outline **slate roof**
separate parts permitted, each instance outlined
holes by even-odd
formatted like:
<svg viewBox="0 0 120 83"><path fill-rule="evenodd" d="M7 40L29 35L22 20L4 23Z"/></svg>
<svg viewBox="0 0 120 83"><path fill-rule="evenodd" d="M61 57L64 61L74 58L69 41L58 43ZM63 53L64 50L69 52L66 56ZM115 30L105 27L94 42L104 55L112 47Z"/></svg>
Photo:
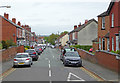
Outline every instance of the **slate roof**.
<svg viewBox="0 0 120 83"><path fill-rule="evenodd" d="M96 39L92 40L92 42L97 42L98 40L98 38L94 38Z"/></svg>
<svg viewBox="0 0 120 83"><path fill-rule="evenodd" d="M106 11L101 14L97 16L100 17L108 16L115 2L115 0L112 0L110 3L108 8L107 11Z"/></svg>
<svg viewBox="0 0 120 83"><path fill-rule="evenodd" d="M96 17L101 17L108 16L107 11L106 11L101 14Z"/></svg>
<svg viewBox="0 0 120 83"><path fill-rule="evenodd" d="M89 20L86 24L84 24L79 27L78 27L67 34L69 35L69 34L74 32L78 32L84 28L92 22L95 21L93 22L99 23L94 19Z"/></svg>
<svg viewBox="0 0 120 83"><path fill-rule="evenodd" d="M0 17L1 17L10 23L18 28L23 28L21 27L10 20L0 15Z"/></svg>
<svg viewBox="0 0 120 83"><path fill-rule="evenodd" d="M16 24L10 20L6 18L5 17L0 15L0 17L1 17L10 23L18 28L23 29L27 32L30 33L30 32L20 26Z"/></svg>

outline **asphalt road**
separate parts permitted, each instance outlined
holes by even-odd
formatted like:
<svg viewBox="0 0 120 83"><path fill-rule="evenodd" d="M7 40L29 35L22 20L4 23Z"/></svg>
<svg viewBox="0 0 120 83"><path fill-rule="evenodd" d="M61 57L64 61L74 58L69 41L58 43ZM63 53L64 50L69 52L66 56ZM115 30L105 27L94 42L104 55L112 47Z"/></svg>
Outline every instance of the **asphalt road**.
<svg viewBox="0 0 120 83"><path fill-rule="evenodd" d="M100 79L96 76L84 69L84 67L64 67L63 63L61 62L59 58L60 54L60 52L56 49L46 48L46 49L40 56L38 60L39 61L34 61L33 65L30 67L26 67L12 68L3 76L2 81L46 81L50 82L59 81L99 81Z"/></svg>

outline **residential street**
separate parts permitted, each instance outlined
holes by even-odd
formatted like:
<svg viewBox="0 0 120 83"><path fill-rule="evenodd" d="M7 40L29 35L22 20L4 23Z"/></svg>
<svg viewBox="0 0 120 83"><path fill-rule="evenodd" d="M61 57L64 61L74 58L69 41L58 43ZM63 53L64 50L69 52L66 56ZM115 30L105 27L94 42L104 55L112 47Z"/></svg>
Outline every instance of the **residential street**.
<svg viewBox="0 0 120 83"><path fill-rule="evenodd" d="M3 77L3 81L97 81L101 79L98 78L93 76L86 71L85 70L83 67L64 67L64 66L60 60L59 59L60 52L55 49L47 48L46 49L43 53L42 55L41 53L39 60L33 63L32 67L31 68L27 67L22 67L16 68L8 75L4 78Z"/></svg>

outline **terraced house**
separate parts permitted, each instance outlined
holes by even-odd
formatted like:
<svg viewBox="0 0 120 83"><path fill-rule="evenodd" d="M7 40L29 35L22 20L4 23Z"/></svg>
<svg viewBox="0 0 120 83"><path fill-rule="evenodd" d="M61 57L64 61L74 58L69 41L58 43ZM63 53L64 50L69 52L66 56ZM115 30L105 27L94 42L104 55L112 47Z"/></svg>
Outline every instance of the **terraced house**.
<svg viewBox="0 0 120 83"><path fill-rule="evenodd" d="M1 19L0 26L1 24L0 30L1 28L2 33L0 37L1 37L0 40L0 41L4 40L5 41L9 40L13 40L13 42L19 46L19 45L23 45L26 46L26 45L30 46L34 41L32 41L31 36L32 36L31 28L28 26L23 27L25 26L21 26L21 24L19 20L17 24L16 22L16 18L12 18L12 20L9 19L9 14L5 13L4 12L4 16L0 15L0 21ZM35 36L37 35L32 35L34 36Z"/></svg>
<svg viewBox="0 0 120 83"><path fill-rule="evenodd" d="M99 41L98 48L100 50L115 51L120 50L120 43L119 39L120 40L119 38L120 34L119 36L120 28L120 1L116 0L113 1L115 2L111 2L107 10L108 11L106 11L103 13L99 15L98 16L98 43Z"/></svg>
<svg viewBox="0 0 120 83"><path fill-rule="evenodd" d="M92 40L96 38L97 36L98 24L96 20L94 19L90 19L92 20L85 20L85 23L81 25L81 23L77 26L79 27L75 26L74 25L74 30L69 33L69 42L73 45L92 45Z"/></svg>

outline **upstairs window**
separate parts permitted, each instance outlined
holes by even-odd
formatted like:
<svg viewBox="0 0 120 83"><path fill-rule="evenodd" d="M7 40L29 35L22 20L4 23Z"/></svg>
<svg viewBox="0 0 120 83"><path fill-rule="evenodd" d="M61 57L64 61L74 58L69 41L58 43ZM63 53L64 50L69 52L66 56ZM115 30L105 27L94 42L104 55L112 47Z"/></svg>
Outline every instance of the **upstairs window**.
<svg viewBox="0 0 120 83"><path fill-rule="evenodd" d="M105 29L105 17L102 17L102 29Z"/></svg>
<svg viewBox="0 0 120 83"><path fill-rule="evenodd" d="M110 27L114 27L114 14L112 12L112 17L111 22L112 20L112 26Z"/></svg>

